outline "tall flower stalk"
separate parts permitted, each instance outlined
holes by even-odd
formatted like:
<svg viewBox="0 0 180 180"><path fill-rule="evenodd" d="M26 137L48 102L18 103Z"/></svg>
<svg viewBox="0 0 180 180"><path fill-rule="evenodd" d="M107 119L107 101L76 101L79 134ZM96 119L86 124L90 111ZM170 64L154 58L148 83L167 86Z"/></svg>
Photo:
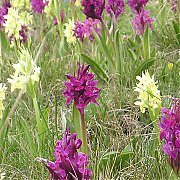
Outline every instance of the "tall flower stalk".
<svg viewBox="0 0 180 180"><path fill-rule="evenodd" d="M138 82L137 85L134 90L138 92L139 93L138 100L134 104L139 106L142 113L145 113L145 111L147 108L151 119L157 132L159 131L157 126L156 121L158 117L160 112L161 104L160 92L158 89L157 82L155 82L153 74L152 78L147 70L144 72L146 73L142 72L142 76L137 76L136 79L139 80L139 84Z"/></svg>
<svg viewBox="0 0 180 180"><path fill-rule="evenodd" d="M162 108L161 111L163 115L160 122L159 126L161 130L160 133L160 140L163 141L164 139L164 143L162 146L164 153L168 155L169 159L169 163L175 172L178 174L180 169L180 99L173 99L172 101L172 105L171 109L166 108Z"/></svg>
<svg viewBox="0 0 180 180"><path fill-rule="evenodd" d="M88 156L82 152L78 152L78 149L81 147L82 143L81 139L77 139L77 134L73 134L69 131L71 130L66 130L65 132L62 140L58 140L56 144L54 155L55 156L55 160L54 162L41 158L36 158L37 161L44 163L50 172L50 178L56 180L72 180L76 179L81 180L90 180L91 174L92 176L92 171L87 168L88 162Z"/></svg>
<svg viewBox="0 0 180 180"><path fill-rule="evenodd" d="M79 63L78 66L78 70L77 75L71 76L73 75L68 74L67 77L69 80L69 82L65 82L66 90L64 91L64 95L66 98L66 104L68 105L73 101L74 101L73 112L73 116L75 127L77 133L79 138L81 138L83 143L81 148L83 152L87 154L87 135L85 121L85 109L87 105L91 102L97 105L98 105L97 101L96 100L99 96L99 91L100 91L96 86L98 82L97 80L94 80L94 74L88 72L89 66L88 64L85 68L83 64L82 67Z"/></svg>

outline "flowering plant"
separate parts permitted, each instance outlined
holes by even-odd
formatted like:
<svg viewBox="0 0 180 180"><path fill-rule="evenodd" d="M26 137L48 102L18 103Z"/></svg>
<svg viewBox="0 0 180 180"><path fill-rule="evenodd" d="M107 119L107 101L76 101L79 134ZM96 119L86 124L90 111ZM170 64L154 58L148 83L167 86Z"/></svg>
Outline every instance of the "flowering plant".
<svg viewBox="0 0 180 180"><path fill-rule="evenodd" d="M37 158L37 160L38 160L45 163L47 167L51 174L50 177L51 179L60 180L69 180L73 179L84 180L89 180L91 176L92 172L87 168L88 162L88 156L82 152L78 153L77 149L78 150L83 142L79 139L77 139L77 134L72 134L71 135L70 130L66 130L65 132L62 140L58 140L55 149L54 157L55 155L55 161L53 162L41 158Z"/></svg>
<svg viewBox="0 0 180 180"><path fill-rule="evenodd" d="M169 157L169 162L170 164L177 174L178 174L180 167L180 99L173 99L172 104L172 108L170 109L166 108L162 108L161 111L163 114L161 121L159 125L160 129L161 129L160 134L160 140L165 142L162 147L165 154L167 154Z"/></svg>

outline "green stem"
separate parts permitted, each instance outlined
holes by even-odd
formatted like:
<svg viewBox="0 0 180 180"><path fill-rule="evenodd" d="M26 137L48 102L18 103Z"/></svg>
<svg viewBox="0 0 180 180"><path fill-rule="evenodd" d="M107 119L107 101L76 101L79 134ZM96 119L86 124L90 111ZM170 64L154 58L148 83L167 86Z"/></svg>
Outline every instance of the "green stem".
<svg viewBox="0 0 180 180"><path fill-rule="evenodd" d="M82 114L81 115L78 109L77 109L75 105L73 107L73 118L74 122L75 130L78 136L78 139L79 137L82 141L82 145L80 150L86 154L88 154L87 145L87 136L85 122L84 113Z"/></svg>
<svg viewBox="0 0 180 180"><path fill-rule="evenodd" d="M106 26L102 18L101 21L102 25L105 30L109 40L113 48L114 55L115 55L115 51L116 53L114 43L109 32L109 31Z"/></svg>
<svg viewBox="0 0 180 180"><path fill-rule="evenodd" d="M34 86L31 81L30 81L28 85L29 85L29 88L31 92L31 96L33 101L33 104L35 112L36 119L38 132L38 145L40 152L40 156L42 155L43 139L43 127L41 121L40 113L37 99L35 91Z"/></svg>
<svg viewBox="0 0 180 180"><path fill-rule="evenodd" d="M81 114L81 124L82 138L82 151L86 154L88 154L87 141L87 134L85 122L85 118L84 114L85 113Z"/></svg>

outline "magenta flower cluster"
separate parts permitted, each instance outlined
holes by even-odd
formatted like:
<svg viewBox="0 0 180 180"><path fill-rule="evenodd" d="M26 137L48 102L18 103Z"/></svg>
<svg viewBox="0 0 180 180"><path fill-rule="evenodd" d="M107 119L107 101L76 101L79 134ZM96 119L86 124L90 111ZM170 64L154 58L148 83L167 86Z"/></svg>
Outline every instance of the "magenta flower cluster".
<svg viewBox="0 0 180 180"><path fill-rule="evenodd" d="M135 16L133 20L132 21L133 26L136 32L136 34L141 35L143 34L145 29L146 29L147 26L147 24L150 29L154 28L152 26L153 20L150 16L150 12L145 10L146 9L142 9L140 12L140 13L135 14Z"/></svg>
<svg viewBox="0 0 180 180"><path fill-rule="evenodd" d="M141 10L145 7L148 2L148 0L128 0L128 4L135 13L140 13Z"/></svg>
<svg viewBox="0 0 180 180"><path fill-rule="evenodd" d="M27 34L28 29L27 26L23 26L22 25L21 30L19 33L21 37L21 40L19 40L23 43L25 43L26 42L28 37Z"/></svg>
<svg viewBox="0 0 180 180"><path fill-rule="evenodd" d="M148 2L148 0L128 0L128 4L131 8L134 13L134 15L135 15L133 20L132 21L133 26L137 35L143 35L145 30L147 26L151 29L153 28L152 24L154 20L150 17L150 11L146 11L145 8L145 7Z"/></svg>
<svg viewBox="0 0 180 180"><path fill-rule="evenodd" d="M65 82L66 90L64 91L64 95L66 98L66 104L69 105L73 100L76 107L80 112L82 114L84 114L84 110L89 103L91 102L97 105L98 104L96 100L99 96L99 91L100 91L96 86L98 82L97 80L94 80L94 74L89 72L88 73L89 66L88 64L85 68L83 64L82 67L79 63L78 66L78 71L77 75L72 76L71 74L66 75L69 80L69 82Z"/></svg>
<svg viewBox="0 0 180 180"><path fill-rule="evenodd" d="M171 6L173 12L176 13L177 11L178 6L177 3L178 3L177 0L171 0L171 4L172 8Z"/></svg>
<svg viewBox="0 0 180 180"><path fill-rule="evenodd" d="M83 12L86 16L88 18L97 19L101 20L103 11L105 6L105 1L101 0L82 0Z"/></svg>
<svg viewBox="0 0 180 180"><path fill-rule="evenodd" d="M99 20L97 19L96 19L89 18L82 22L80 21L75 22L74 35L76 38L83 42L85 37L90 38L88 39L92 42L94 39L94 37L92 31L96 32L96 33L100 34L101 30L101 24Z"/></svg>
<svg viewBox="0 0 180 180"><path fill-rule="evenodd" d="M176 170L178 173L180 166L180 99L174 99L172 102L172 108L170 109L166 108L162 108L162 110L161 110L163 114L161 121L159 125L161 130L160 133L160 140L163 141L164 139L165 143L163 146L163 150L169 157L169 162L175 171Z"/></svg>
<svg viewBox="0 0 180 180"><path fill-rule="evenodd" d="M116 19L121 15L124 13L124 9L125 5L124 4L124 0L108 0L105 6L105 8L108 14L112 17L116 16L115 17Z"/></svg>
<svg viewBox="0 0 180 180"><path fill-rule="evenodd" d="M55 162L48 161L46 165L50 172L51 173L50 178L56 180L72 180L76 179L81 180L89 180L91 176L92 172L87 168L88 162L88 157L86 154L82 153L78 153L77 150L81 147L82 141L79 139L77 139L77 134L72 134L71 135L70 130L66 130L62 140L57 141L57 144L55 148L55 152L54 154L55 158Z"/></svg>
<svg viewBox="0 0 180 180"><path fill-rule="evenodd" d="M2 6L0 8L0 29L2 27L5 21L4 16L8 13L8 9L10 6L10 1L9 0L5 0L4 2L3 0Z"/></svg>
<svg viewBox="0 0 180 180"><path fill-rule="evenodd" d="M48 5L49 1L42 2L44 1L42 0L32 0L31 3L33 11L37 13L42 14L43 12L44 7L47 5Z"/></svg>

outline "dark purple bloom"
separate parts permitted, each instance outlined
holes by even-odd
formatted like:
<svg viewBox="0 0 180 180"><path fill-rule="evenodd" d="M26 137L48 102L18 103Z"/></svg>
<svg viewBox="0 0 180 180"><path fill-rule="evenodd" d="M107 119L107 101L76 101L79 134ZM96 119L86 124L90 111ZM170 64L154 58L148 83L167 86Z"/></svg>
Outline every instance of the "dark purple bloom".
<svg viewBox="0 0 180 180"><path fill-rule="evenodd" d="M177 0L172 0L171 3L172 7L171 8L175 14L177 11Z"/></svg>
<svg viewBox="0 0 180 180"><path fill-rule="evenodd" d="M82 5L84 9L83 8L83 12L87 17L88 18L97 19L101 20L102 16L101 18L105 5L105 1L101 0L82 0Z"/></svg>
<svg viewBox="0 0 180 180"><path fill-rule="evenodd" d="M10 1L9 0L5 0L4 2L3 0L2 6L0 8L0 27L2 27L5 21L4 16L8 13L8 9L10 6Z"/></svg>
<svg viewBox="0 0 180 180"><path fill-rule="evenodd" d="M23 43L25 43L27 40L27 30L28 32L27 26L22 26L22 28L20 32L21 40L19 40Z"/></svg>
<svg viewBox="0 0 180 180"><path fill-rule="evenodd" d="M139 13L144 7L148 2L148 0L128 0L128 4L135 13Z"/></svg>
<svg viewBox="0 0 180 180"><path fill-rule="evenodd" d="M179 171L180 167L180 99L173 99L172 103L172 107L171 109L163 108L161 110L163 114L161 121L159 125L161 129L160 134L160 138L161 142L163 139L165 142L164 146L163 144L163 149L166 155L167 154L169 157L169 162L174 170L177 172Z"/></svg>
<svg viewBox="0 0 180 180"><path fill-rule="evenodd" d="M140 13L139 14L135 14L135 16L132 22L133 26L135 30L136 34L141 35L143 34L147 26L151 29L153 28L152 26L153 20L150 16L150 12L145 10L146 9L142 9Z"/></svg>
<svg viewBox="0 0 180 180"><path fill-rule="evenodd" d="M63 10L60 11L61 22L65 21L64 20L64 17L65 15ZM54 17L53 20L53 24L55 27L58 23L57 17Z"/></svg>
<svg viewBox="0 0 180 180"><path fill-rule="evenodd" d="M86 154L76 151L81 147L82 141L79 139L77 139L77 134L71 134L69 130L66 130L62 140L57 141L57 144L56 144L54 156L55 156L55 160L54 162L48 161L46 161L46 165L49 170L51 174L51 179L60 180L72 180L76 179L81 180L89 180L91 176L92 172L88 169L86 168L88 164L88 157Z"/></svg>
<svg viewBox="0 0 180 180"><path fill-rule="evenodd" d="M48 5L48 1L44 2L42 1L44 0L32 0L31 2L32 6L32 10L33 8L34 12L41 14L42 14L43 10L46 5Z"/></svg>
<svg viewBox="0 0 180 180"><path fill-rule="evenodd" d="M68 78L70 82L65 82L66 90L64 91L64 95L67 99L66 100L66 104L69 105L74 99L74 103L76 107L80 112L82 114L84 114L84 110L89 103L91 102L97 105L98 104L96 100L99 96L99 91L100 91L96 86L98 82L97 80L94 80L94 74L88 72L89 66L88 64L85 68L83 64L82 67L79 63L78 66L78 71L77 75L71 76L73 75L68 74L67 77Z"/></svg>
<svg viewBox="0 0 180 180"><path fill-rule="evenodd" d="M125 7L124 2L124 0L108 0L106 5L105 6L107 12L111 17L115 16L116 19L122 14L124 13L124 5Z"/></svg>
<svg viewBox="0 0 180 180"><path fill-rule="evenodd" d="M82 22L80 21L75 22L74 35L77 38L81 41L83 42L85 37L89 38L91 42L92 41L94 40L93 32L91 31L94 31L99 34L100 34L101 29L101 25L100 21L96 19L94 20L91 18L89 18Z"/></svg>

